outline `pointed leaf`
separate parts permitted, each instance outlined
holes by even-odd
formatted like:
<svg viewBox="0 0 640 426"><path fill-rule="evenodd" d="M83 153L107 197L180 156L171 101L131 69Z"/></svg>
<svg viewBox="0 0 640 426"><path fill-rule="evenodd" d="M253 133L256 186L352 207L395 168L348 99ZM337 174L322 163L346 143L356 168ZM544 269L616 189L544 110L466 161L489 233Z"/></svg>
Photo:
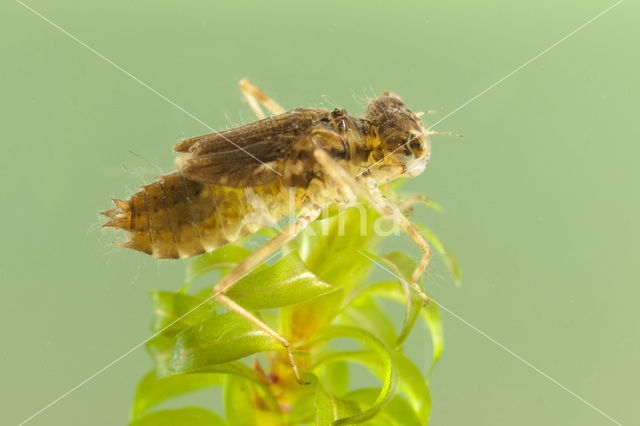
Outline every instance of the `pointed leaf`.
<svg viewBox="0 0 640 426"><path fill-rule="evenodd" d="M234 312L227 312L193 326L183 331L176 336L173 353L171 367L174 372L190 372L208 367L215 364L235 360L257 352L282 349L282 345L268 334L246 319Z"/></svg>
<svg viewBox="0 0 640 426"><path fill-rule="evenodd" d="M316 357L314 365L314 368L332 363L346 361L355 361L369 368L373 371L376 370L384 373L384 365L381 359L376 354L376 353L369 349L365 349L361 350L328 350L320 352Z"/></svg>
<svg viewBox="0 0 640 426"><path fill-rule="evenodd" d="M438 306L436 302L432 301L433 303L427 304L426 310L423 310L421 315L429 328L432 342L433 350L432 362L429 370L428 377L430 378L434 368L442 353L444 346L444 335L441 314Z"/></svg>
<svg viewBox="0 0 640 426"><path fill-rule="evenodd" d="M315 403L315 388L312 387L314 382L310 378L311 374L307 373L302 377L308 382L312 384L305 386L309 388L310 392L305 394L296 401L290 413L286 417L284 423L290 425L306 424L313 423L316 414Z"/></svg>
<svg viewBox="0 0 640 426"><path fill-rule="evenodd" d="M399 379L399 385L401 392L405 394L409 400L416 414L424 424L427 424L429 418L431 405L431 399L427 383L427 379L423 377L420 371L415 364L400 352L393 352L393 361L396 368ZM384 380L386 372L383 363L380 362L380 358L371 350L355 350L335 351L326 351L317 355L315 367L336 362L354 361L362 364L366 366L379 377Z"/></svg>
<svg viewBox="0 0 640 426"><path fill-rule="evenodd" d="M158 378L164 377L171 374L170 367L173 349L173 338L159 334L146 343L146 348L153 361L156 374Z"/></svg>
<svg viewBox="0 0 640 426"><path fill-rule="evenodd" d="M219 385L223 382L220 374L200 374L178 375L158 379L156 375L155 371L151 371L141 380L137 387L131 414L132 420L150 408L172 397L208 387Z"/></svg>
<svg viewBox="0 0 640 426"><path fill-rule="evenodd" d="M252 400L252 390L248 381L236 377L230 376L226 378L225 389L225 413L227 421L231 426L243 426L258 425L257 410L254 408Z"/></svg>
<svg viewBox="0 0 640 426"><path fill-rule="evenodd" d="M186 284L182 291L186 291L186 287L196 279L213 270L222 269L230 269L234 267L249 255L251 251L243 247L231 244L228 244L212 252L202 254L194 259L188 266L186 274Z"/></svg>
<svg viewBox="0 0 640 426"><path fill-rule="evenodd" d="M331 394L339 396L343 395L347 392L349 384L349 367L347 363L343 361L336 361L338 362L328 363L323 365L321 377L325 388Z"/></svg>
<svg viewBox="0 0 640 426"><path fill-rule="evenodd" d="M251 381L265 389L265 378L252 369L239 362L228 362L220 364L216 364L192 374L178 374L166 377L159 376L155 371L149 372L138 384L132 408L132 419L150 408L170 398L205 387L218 385L222 384L223 375L235 375Z"/></svg>
<svg viewBox="0 0 640 426"><path fill-rule="evenodd" d="M183 426L225 426L226 424L222 418L216 414L208 410L197 407L186 407L180 409L164 410L152 412L141 417L129 424L132 426L174 426L178 425Z"/></svg>
<svg viewBox="0 0 640 426"><path fill-rule="evenodd" d="M396 251L388 254L380 258L391 270L396 275L404 279L399 281L405 294L406 301L405 304L405 314L402 327L395 346L397 348L401 347L413 328L422 308L424 305L424 301L417 291L411 288L408 283L413 272L415 270L416 264L413 259L403 252Z"/></svg>
<svg viewBox="0 0 640 426"><path fill-rule="evenodd" d="M361 414L358 404L354 402L342 400L326 392L318 382L316 386L315 407L316 411L315 426L330 426L336 424L339 419L352 418Z"/></svg>
<svg viewBox="0 0 640 426"><path fill-rule="evenodd" d="M386 407L374 418L369 420L368 424L375 426L423 426L427 424L420 421L410 404L400 396L396 395ZM373 388L367 388L354 391L346 395L345 399L356 401L362 405L366 406L371 404L375 399L380 390Z"/></svg>
<svg viewBox="0 0 640 426"><path fill-rule="evenodd" d="M307 269L296 252L291 252L275 263L261 270L247 275L236 283L227 294L231 298L247 309L268 309L296 304L336 290L337 288L321 281Z"/></svg>
<svg viewBox="0 0 640 426"><path fill-rule="evenodd" d="M456 285L460 285L462 277L462 272L459 264L455 256L430 229L422 225L416 225L424 235L426 239L430 242L433 247L442 257Z"/></svg>
<svg viewBox="0 0 640 426"><path fill-rule="evenodd" d="M295 343L304 342L310 339L326 327L336 316L340 311L345 296L345 292L343 288L338 288L334 291L307 301L291 306L283 308L281 316L282 320L282 329L285 335L290 336L290 343Z"/></svg>
<svg viewBox="0 0 640 426"><path fill-rule="evenodd" d="M398 383L391 352L385 344L370 333L362 329L356 327L340 325L334 325L328 327L325 332L315 343L317 343L342 337L352 338L366 344L369 347L377 354L381 362L383 372L382 376L383 384L377 399L371 406L358 415L338 419L334 424L352 424L365 421L375 416L393 397L397 390Z"/></svg>
<svg viewBox="0 0 640 426"><path fill-rule="evenodd" d="M348 305L341 316L341 322L363 328L384 341L388 346L392 346L396 344L397 336L392 324L387 315L371 297L365 295L358 298Z"/></svg>
<svg viewBox="0 0 640 426"><path fill-rule="evenodd" d="M264 376L260 374L255 370L238 361L223 362L225 363L214 364L196 371L192 374L207 374L211 373L229 375L235 375L246 379L262 386L266 385L266 380Z"/></svg>
<svg viewBox="0 0 640 426"><path fill-rule="evenodd" d="M394 352L394 359L400 378L400 389L407 397L413 409L422 423L426 425L429 420L431 409L431 398L426 379L412 361L400 352Z"/></svg>
<svg viewBox="0 0 640 426"><path fill-rule="evenodd" d="M239 376L227 376L225 383L225 411L227 423L232 426L248 426L252 425L271 426L281 426L283 414L275 399L269 394L268 399L265 399L264 387L257 387L255 383L247 380Z"/></svg>
<svg viewBox="0 0 640 426"><path fill-rule="evenodd" d="M431 365L429 371L430 376L444 348L444 335L442 321L439 309L436 301L432 300L426 306L426 308L420 311L420 316L425 322L430 331L433 352ZM368 294L380 296L404 304L406 303L405 295L399 290L397 282L379 282L368 287L362 294L364 295Z"/></svg>
<svg viewBox="0 0 640 426"><path fill-rule="evenodd" d="M315 221L303 233L300 244L300 253L308 268L318 276L323 281L336 286L342 286L349 290L364 280L373 266L366 258L361 259L353 255L358 250L366 250L374 245L379 239L373 229L374 220L380 216L374 210L363 205L357 208L349 208L330 218Z"/></svg>
<svg viewBox="0 0 640 426"><path fill-rule="evenodd" d="M154 310L154 320L152 326L152 331L157 332L162 331L162 335L173 336L178 332L192 325L200 322L217 314L212 301L205 302L206 299L182 293L175 293L167 291L159 291L155 290L150 292L151 297Z"/></svg>

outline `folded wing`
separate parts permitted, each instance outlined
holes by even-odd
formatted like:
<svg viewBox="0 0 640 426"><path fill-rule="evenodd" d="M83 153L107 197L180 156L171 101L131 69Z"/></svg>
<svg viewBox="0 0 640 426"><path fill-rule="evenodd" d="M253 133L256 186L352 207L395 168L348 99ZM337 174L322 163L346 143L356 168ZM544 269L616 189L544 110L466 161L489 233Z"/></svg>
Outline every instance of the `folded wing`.
<svg viewBox="0 0 640 426"><path fill-rule="evenodd" d="M226 186L235 188L242 187L268 185L282 176L285 161L291 154L292 148L299 139L324 116L324 111L311 109L298 109L236 128L183 140L173 148L178 152L190 153L192 157L187 160L180 169L182 174L189 179L205 184Z"/></svg>

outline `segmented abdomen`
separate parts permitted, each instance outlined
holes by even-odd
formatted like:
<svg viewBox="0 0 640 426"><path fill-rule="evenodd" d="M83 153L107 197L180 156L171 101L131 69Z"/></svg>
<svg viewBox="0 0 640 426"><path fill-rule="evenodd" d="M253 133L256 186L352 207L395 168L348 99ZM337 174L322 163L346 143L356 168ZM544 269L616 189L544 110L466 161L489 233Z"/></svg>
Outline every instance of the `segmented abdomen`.
<svg viewBox="0 0 640 426"><path fill-rule="evenodd" d="M156 181L143 187L126 201L114 200L116 207L102 213L111 219L103 226L124 229L127 233L127 241L117 244L149 254L156 258L186 258L210 251L248 235L285 217L298 203L299 196L291 195L278 183L266 187L252 188L233 188L205 185L186 179L178 171L161 177Z"/></svg>

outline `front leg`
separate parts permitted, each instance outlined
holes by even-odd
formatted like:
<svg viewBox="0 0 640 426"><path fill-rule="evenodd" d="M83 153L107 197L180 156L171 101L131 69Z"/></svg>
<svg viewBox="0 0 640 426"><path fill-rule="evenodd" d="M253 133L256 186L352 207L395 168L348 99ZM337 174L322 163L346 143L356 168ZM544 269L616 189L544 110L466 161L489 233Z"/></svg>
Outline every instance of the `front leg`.
<svg viewBox="0 0 640 426"><path fill-rule="evenodd" d="M368 188L372 196L377 202L381 206L390 211L393 218L414 241L423 252L423 256L411 276L411 283L415 284L423 274L430 261L431 251L430 247L426 239L415 226L402 212L400 208L385 198L373 178L365 174L365 180Z"/></svg>
<svg viewBox="0 0 640 426"><path fill-rule="evenodd" d="M427 296L417 283L429 263L431 252L430 246L427 241L409 219L407 219L397 206L386 199L379 189L374 179L369 175L365 173L360 179L356 179L350 174L322 148L316 148L314 152L314 157L322 167L323 171L339 185L347 188L355 194L360 196L364 199L382 215L390 217L408 234L423 252L423 256L413 273L411 277L410 284L420 295L426 303L429 300Z"/></svg>
<svg viewBox="0 0 640 426"><path fill-rule="evenodd" d="M385 196L390 202L394 203L404 215L410 218L414 210L414 205L421 203L430 208L438 212L442 212L443 208L435 201L426 195L420 194L399 194L392 189L388 183L379 186Z"/></svg>

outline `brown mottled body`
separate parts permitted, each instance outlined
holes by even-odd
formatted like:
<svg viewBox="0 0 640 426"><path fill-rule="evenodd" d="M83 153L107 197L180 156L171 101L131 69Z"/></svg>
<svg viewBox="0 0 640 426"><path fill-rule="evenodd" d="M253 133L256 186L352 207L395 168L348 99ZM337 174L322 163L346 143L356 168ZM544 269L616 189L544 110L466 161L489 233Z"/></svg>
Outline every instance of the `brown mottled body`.
<svg viewBox="0 0 640 426"><path fill-rule="evenodd" d="M369 163L366 136L375 136L375 131L369 122L349 116L344 110L297 109L233 129L181 141L174 147L176 151L190 154L180 171L161 176L157 181L143 187L126 201L116 201L116 207L103 213L111 219L104 226L126 230L128 240L120 245L149 254L156 258L186 258L210 251L246 236L287 216L300 206L305 197L325 201L347 204L348 200L329 188L321 170L310 153L311 144L310 133L326 131L338 137L324 141L324 148L347 165ZM345 136L349 143L342 141L341 134Z"/></svg>
<svg viewBox="0 0 640 426"><path fill-rule="evenodd" d="M116 207L104 213L111 219L104 226L120 228L127 232L128 241L118 244L152 255L156 258L186 258L210 251L251 234L287 216L300 202L302 192L300 188L291 192L279 182L266 186L250 188L233 188L203 184L187 179L179 171L163 176L158 180L144 187L126 201L117 201Z"/></svg>

